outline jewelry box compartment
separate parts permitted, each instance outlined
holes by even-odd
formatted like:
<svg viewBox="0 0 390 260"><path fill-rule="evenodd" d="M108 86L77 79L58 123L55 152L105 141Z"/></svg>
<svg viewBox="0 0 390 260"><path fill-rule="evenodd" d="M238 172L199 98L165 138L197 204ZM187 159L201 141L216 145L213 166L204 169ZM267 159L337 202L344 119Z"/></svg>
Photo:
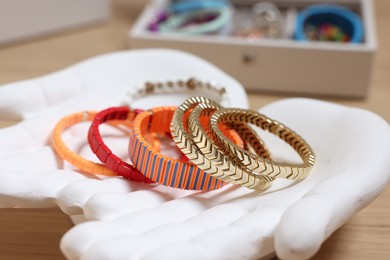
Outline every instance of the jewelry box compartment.
<svg viewBox="0 0 390 260"><path fill-rule="evenodd" d="M211 62L238 80L248 91L297 94L307 96L315 96L320 95L359 98L366 97L369 93L370 81L374 57L377 48L373 0L329 0L325 1L307 0L270 0L266 2L278 7L283 18L283 33L277 38L266 37L262 38L246 37L232 33L234 29L230 28L230 33L212 34L190 34L168 33L149 30L150 21L162 10L166 10L170 2L166 0L155 0L149 2L129 31L129 47L134 49L141 48L169 48L185 51L201 57ZM298 39L297 19L304 9L319 4L341 6L353 12L361 19L361 40L357 42L341 42L315 41ZM245 0L237 1L232 1L233 11L232 21L239 10L244 10L264 1ZM292 10L296 11L294 15L290 15Z"/></svg>

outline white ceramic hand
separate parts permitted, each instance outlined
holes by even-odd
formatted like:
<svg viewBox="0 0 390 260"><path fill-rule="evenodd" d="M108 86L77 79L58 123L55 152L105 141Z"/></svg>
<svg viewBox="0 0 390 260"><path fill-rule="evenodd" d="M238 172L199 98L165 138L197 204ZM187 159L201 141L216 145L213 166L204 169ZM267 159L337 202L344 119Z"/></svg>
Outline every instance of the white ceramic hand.
<svg viewBox="0 0 390 260"><path fill-rule="evenodd" d="M158 196L147 192L124 195L109 193L95 195L84 205L89 219L105 220L81 224L71 229L62 239L61 248L67 257L74 259L209 259L254 259L270 256L275 249L278 256L284 259L307 259L315 254L324 240L354 214L376 198L384 188L390 174L390 129L387 123L371 112L308 99L287 99L269 105L260 112L289 126L306 139L316 153L317 159L315 166L307 179L293 185L287 181L278 181L267 191L262 193L235 186L228 186L215 191L204 193L194 193L174 200L170 198L157 200ZM267 135L263 137L269 146L274 157L281 160L295 160L296 156L289 147L272 136ZM171 194L172 190L166 187L165 194ZM140 202L146 201L148 195L148 207Z"/></svg>

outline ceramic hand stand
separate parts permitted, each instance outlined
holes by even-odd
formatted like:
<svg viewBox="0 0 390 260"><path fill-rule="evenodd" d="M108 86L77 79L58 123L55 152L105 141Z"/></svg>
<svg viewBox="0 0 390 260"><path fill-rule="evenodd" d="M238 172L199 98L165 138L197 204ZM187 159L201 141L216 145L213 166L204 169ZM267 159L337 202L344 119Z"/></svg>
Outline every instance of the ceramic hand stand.
<svg viewBox="0 0 390 260"><path fill-rule="evenodd" d="M388 124L376 115L367 111L309 99L288 99L273 103L261 109L262 113L285 124L304 137L316 153L317 161L308 178L298 183L280 180L276 182L264 193L232 185L210 192L183 191L162 186L141 184L127 181L119 177L111 178L83 175L56 156L51 147L49 137L54 124L64 115L85 110L97 110L120 104L130 86L149 80L161 80L194 77L214 80L227 88L233 107L247 107L246 97L242 87L234 80L210 64L194 56L180 52L164 50L148 50L117 53L96 58L51 75L34 80L16 83L0 88L0 121L19 121L14 125L0 130L0 207L51 207L57 205L68 215L83 214L88 221L77 225L65 234L61 242L61 250L70 259L254 259L272 255L274 251L280 258L297 259L308 258L314 254L326 238L352 216L378 196L385 186L390 174L390 129ZM81 124L66 131L62 137L70 147L86 158L95 160L86 143L87 124ZM297 155L285 144L272 135L263 136L275 160L298 161ZM183 100L174 94L161 98L137 100L136 106L146 108L156 105L170 105L179 103ZM105 132L108 144L119 154L127 154L122 144L127 141L113 129L107 128Z"/></svg>

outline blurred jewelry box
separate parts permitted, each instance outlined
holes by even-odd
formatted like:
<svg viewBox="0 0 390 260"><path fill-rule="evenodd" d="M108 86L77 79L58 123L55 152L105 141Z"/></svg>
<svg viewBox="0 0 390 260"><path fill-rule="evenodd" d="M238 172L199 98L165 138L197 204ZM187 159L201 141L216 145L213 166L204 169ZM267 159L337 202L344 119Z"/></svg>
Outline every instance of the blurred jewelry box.
<svg viewBox="0 0 390 260"><path fill-rule="evenodd" d="M0 1L0 45L12 43L44 35L46 35L79 27L107 21L110 15L110 0L79 0L75 1L57 0L13 0L11 1Z"/></svg>
<svg viewBox="0 0 390 260"><path fill-rule="evenodd" d="M151 20L155 18L157 13L167 8L169 1L165 0L154 0L147 5L129 32L129 44L131 48L172 48L192 53L211 62L235 78L249 90L255 91L289 93L304 95L320 95L350 97L363 97L368 96L374 56L377 48L374 13L372 0L331 0L327 1L305 0L274 0L266 1L277 6L284 15L284 34L290 37L270 38L255 38L243 37L231 34L208 35L180 34L151 31L148 27ZM296 20L302 10L318 3L341 5L357 14L362 25L362 40L358 42L336 42L303 40L298 40L292 36L297 29ZM231 1L235 10L244 9L260 2L251 0Z"/></svg>

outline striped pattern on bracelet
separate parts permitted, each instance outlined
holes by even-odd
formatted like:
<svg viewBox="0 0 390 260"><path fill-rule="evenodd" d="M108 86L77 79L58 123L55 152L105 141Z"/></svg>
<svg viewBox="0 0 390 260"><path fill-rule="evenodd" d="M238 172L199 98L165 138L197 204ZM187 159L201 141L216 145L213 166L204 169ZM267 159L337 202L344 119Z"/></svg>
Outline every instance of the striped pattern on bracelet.
<svg viewBox="0 0 390 260"><path fill-rule="evenodd" d="M222 181L214 178L209 175L192 163L180 161L166 156L156 151L143 137L148 132L159 133L164 134L169 133L170 125L171 120L176 107L159 107L140 113L134 121L133 128L129 145L129 155L135 166L148 178L158 183L171 187L192 190L202 190L204 191L218 189L226 184ZM238 134L226 127L223 133L240 146L244 145Z"/></svg>

